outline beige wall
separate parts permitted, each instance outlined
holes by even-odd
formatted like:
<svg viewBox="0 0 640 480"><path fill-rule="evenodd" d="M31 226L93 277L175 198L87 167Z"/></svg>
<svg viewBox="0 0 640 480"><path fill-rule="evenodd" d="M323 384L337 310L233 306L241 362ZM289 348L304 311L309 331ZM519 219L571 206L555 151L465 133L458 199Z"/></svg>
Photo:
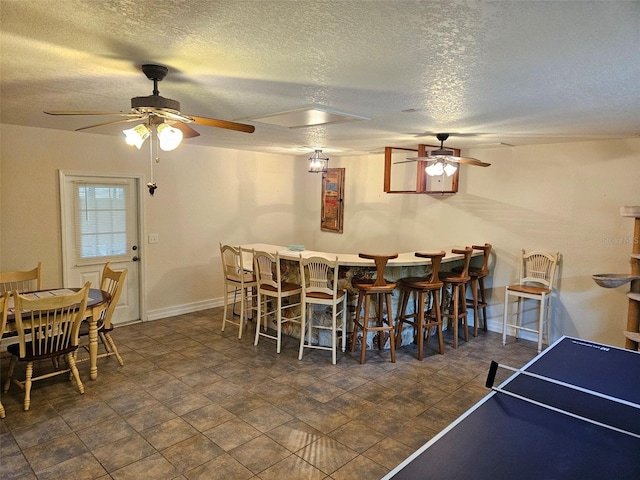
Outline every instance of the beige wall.
<svg viewBox="0 0 640 480"><path fill-rule="evenodd" d="M638 205L640 139L509 148L468 150L464 153L494 164L487 169L462 166L460 192L452 197L385 194L382 190L383 156L331 157L330 167L346 167L344 234L320 232L320 176L306 173L306 158L219 149L186 144L175 152L165 153L154 171L159 188L153 199L145 193L145 233L159 233L160 244L144 246L146 265L146 299L151 318L219 302L221 293L218 243L302 243L316 249L335 252L437 250L455 245L490 242L494 245L490 327L500 329L504 286L516 278L516 259L520 248L542 248L563 253L558 296L554 309L553 338L566 333L623 346L622 332L626 323L626 288L602 289L590 279L593 273L628 273L634 220L618 215L621 205ZM58 203L58 169L77 171L150 174L147 153L131 149L109 136L2 125L0 214L0 269L28 268L40 259L44 264L44 284L54 286L62 281Z"/></svg>

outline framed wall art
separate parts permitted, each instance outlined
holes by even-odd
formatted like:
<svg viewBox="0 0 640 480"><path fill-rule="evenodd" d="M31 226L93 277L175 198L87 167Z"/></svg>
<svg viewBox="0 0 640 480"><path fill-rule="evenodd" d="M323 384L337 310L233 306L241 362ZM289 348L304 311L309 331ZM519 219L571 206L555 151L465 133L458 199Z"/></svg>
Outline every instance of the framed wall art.
<svg viewBox="0 0 640 480"><path fill-rule="evenodd" d="M345 168L329 168L322 176L321 215L321 230L330 232L343 233L344 195L344 188Z"/></svg>

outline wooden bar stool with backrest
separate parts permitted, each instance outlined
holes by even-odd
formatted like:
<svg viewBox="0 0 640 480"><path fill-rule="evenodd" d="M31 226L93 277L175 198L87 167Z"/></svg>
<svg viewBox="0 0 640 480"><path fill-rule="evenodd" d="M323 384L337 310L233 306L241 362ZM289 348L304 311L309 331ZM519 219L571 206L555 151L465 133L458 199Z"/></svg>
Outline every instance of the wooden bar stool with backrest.
<svg viewBox="0 0 640 480"><path fill-rule="evenodd" d="M332 351L332 365L337 363L338 331L341 336L341 351L345 352L347 331L346 324L347 307L346 302L347 294L346 290L339 288L339 265L337 256L334 261L319 257L313 257L304 259L300 253L299 265L302 291L301 328L299 355L298 360L302 360L304 348L327 350ZM331 324L314 321L314 305L324 306L331 309ZM331 338L331 346L321 344L320 331L330 332ZM341 320L338 326L338 316Z"/></svg>
<svg viewBox="0 0 640 480"><path fill-rule="evenodd" d="M522 248L519 269L519 280L517 284L507 286L505 292L505 298L503 318L503 345L506 344L507 328L514 329L517 339L520 330L536 334L538 352L542 350L543 337L549 340L548 330L550 306L556 275L556 269L560 260L560 252L553 253L542 251L526 251ZM536 327L525 327L522 323L521 316L522 302L526 299L532 299L539 302L539 309ZM509 298L514 296L517 300L517 311L510 315L509 310ZM516 316L514 324L507 321L510 316Z"/></svg>
<svg viewBox="0 0 640 480"><path fill-rule="evenodd" d="M408 277L400 279L397 283L401 290L398 319L396 326L396 348L400 347L403 325L406 323L412 325L417 338L418 350L418 360L422 361L425 328L427 331L427 339L430 334L431 328L435 327L438 335L439 353L444 354L444 346L442 328L442 321L440 301L440 294L443 283L439 278L440 264L447 252L442 251L438 253L424 253L416 252L414 256L429 259L431 264L431 276L426 278L420 277ZM413 313L407 314L409 300L413 295Z"/></svg>
<svg viewBox="0 0 640 480"><path fill-rule="evenodd" d="M470 280L468 284L471 291L472 298L466 300L467 308L473 308L474 316L473 333L477 338L480 321L480 308L482 311L482 320L483 330L487 332L487 305L484 279L490 274L488 264L492 248L491 244L485 243L484 246L473 245L471 249L476 250L483 251L483 264L479 267L469 266L469 274Z"/></svg>
<svg viewBox="0 0 640 480"><path fill-rule="evenodd" d="M395 283L387 282L384 277L384 270L388 261L398 257L397 253L385 255L373 255L360 253L359 258L374 260L376 268L376 279L353 279L352 284L358 291L358 297L353 329L350 351L354 353L358 330L362 331L360 363L364 364L365 360L368 332L378 332L378 339L379 349L382 350L384 345L384 332L388 332L390 340L391 362L395 362L395 344L391 297L396 285ZM374 317L370 317L370 301L372 296L377 296L377 313ZM384 307L386 303L387 321L384 320ZM364 311L361 319L359 315L364 305ZM372 321L376 322L373 326L369 324Z"/></svg>
<svg viewBox="0 0 640 480"><path fill-rule="evenodd" d="M254 292L257 287L257 281L253 270L253 252L244 250L240 247L234 247L230 245L224 245L220 243L224 291L223 301L224 301L222 326L221 331L225 331L226 323L230 323L239 326L238 339L242 338L245 322L248 322L249 318L248 313L253 307L252 303L255 298ZM236 296L239 292L240 296L240 311L238 321L234 320ZM229 310L229 296L233 290L234 299L231 308L230 318L228 318ZM245 266L245 253L250 260L250 265Z"/></svg>
<svg viewBox="0 0 640 480"><path fill-rule="evenodd" d="M282 335L283 324L290 322L301 324L302 310L298 314L295 309L302 309L302 286L291 282L283 281L281 271L279 253L274 255L264 251L253 251L254 267L257 283L257 306L258 310L254 345L258 345L260 335L277 341L277 353L281 353ZM268 333L267 322L268 316L274 316L276 335ZM271 308L269 299L276 305ZM264 331L261 329L264 321ZM288 316L283 314L287 312Z"/></svg>
<svg viewBox="0 0 640 480"><path fill-rule="evenodd" d="M453 329L453 348L458 348L458 326L462 322L464 330L464 339L468 342L468 330L466 300L466 286L470 278L468 273L470 261L473 249L467 246L464 250L460 249L452 249L453 254L463 255L463 266L460 272L440 272L439 277L443 283L442 300L442 304L441 308L443 318L448 318L448 325L452 325ZM448 300L446 291L451 286L451 296Z"/></svg>

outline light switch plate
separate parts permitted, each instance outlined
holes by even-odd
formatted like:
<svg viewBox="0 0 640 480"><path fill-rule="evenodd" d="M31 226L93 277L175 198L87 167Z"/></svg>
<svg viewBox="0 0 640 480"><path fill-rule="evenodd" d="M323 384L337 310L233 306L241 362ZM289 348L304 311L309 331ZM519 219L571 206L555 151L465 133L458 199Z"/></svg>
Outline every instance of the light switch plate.
<svg viewBox="0 0 640 480"><path fill-rule="evenodd" d="M159 243L159 235L157 234L149 234L148 237L148 243L151 244L155 244Z"/></svg>

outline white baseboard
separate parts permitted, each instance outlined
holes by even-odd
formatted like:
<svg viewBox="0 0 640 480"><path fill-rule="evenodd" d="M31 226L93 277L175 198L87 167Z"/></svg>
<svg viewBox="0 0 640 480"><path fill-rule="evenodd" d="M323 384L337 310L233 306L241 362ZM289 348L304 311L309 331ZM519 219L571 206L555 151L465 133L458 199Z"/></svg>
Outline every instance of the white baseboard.
<svg viewBox="0 0 640 480"><path fill-rule="evenodd" d="M212 299L186 304L173 306L161 309L152 310L147 312L147 320L151 321L178 315L186 314L217 307L223 306L224 302L222 297L216 299Z"/></svg>

